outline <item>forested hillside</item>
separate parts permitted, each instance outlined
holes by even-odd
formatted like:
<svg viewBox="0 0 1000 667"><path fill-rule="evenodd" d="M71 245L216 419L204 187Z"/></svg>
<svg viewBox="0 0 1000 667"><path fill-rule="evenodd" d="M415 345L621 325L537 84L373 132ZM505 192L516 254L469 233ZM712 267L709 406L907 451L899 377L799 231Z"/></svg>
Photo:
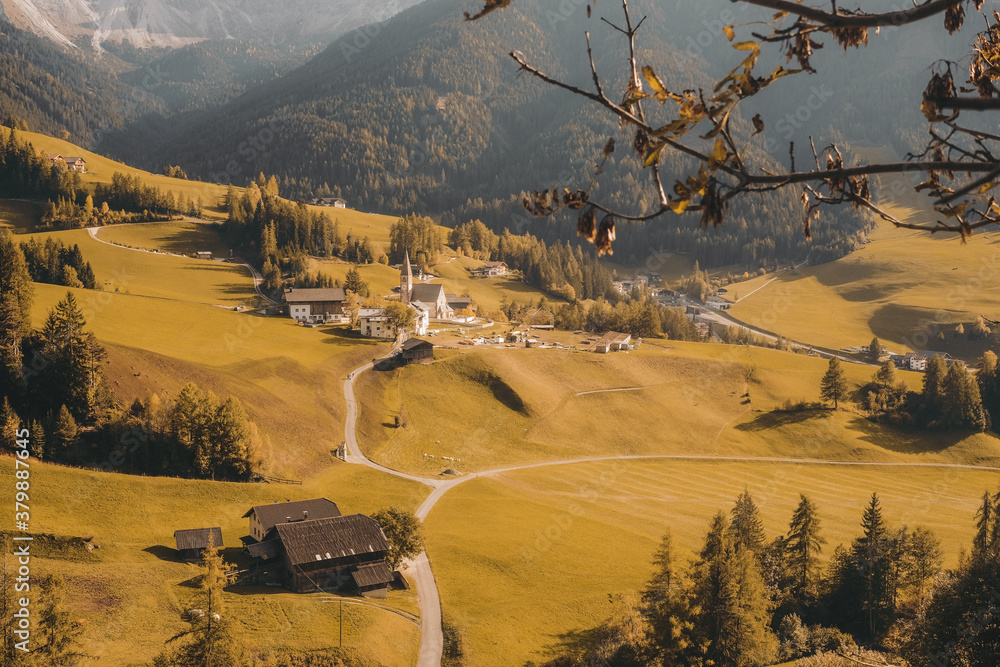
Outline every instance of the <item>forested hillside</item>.
<svg viewBox="0 0 1000 667"><path fill-rule="evenodd" d="M68 53L48 40L18 29L0 19L0 123L11 125L11 118L21 121L23 127L54 136L68 132L68 138L81 146L92 146L103 133L130 126L144 115L162 110L162 103L151 94L122 82L103 64L94 57Z"/></svg>
<svg viewBox="0 0 1000 667"><path fill-rule="evenodd" d="M163 162L179 164L200 177L241 184L261 170L281 176L282 192L294 197L328 192L346 197L352 206L401 214L415 211L441 215L452 226L479 218L496 231L530 232L549 241L575 237L574 222L557 218L554 222L529 220L519 204L521 191L552 186L584 186L609 135L626 145L629 140L592 106L517 73L506 53L516 48L551 73L585 86L589 78L582 32L592 29L596 62L609 87L619 72L623 45L614 31L556 3L526 3L483 21L468 24L450 1L430 0L383 24L366 48L360 49L349 39L340 40L301 68L214 111L186 118L163 136L162 143L129 142L129 159L155 169ZM703 231L694 220L671 218L638 228L620 229L616 249L622 261L641 264L653 250L690 252L707 266L742 264L754 269L780 261L834 258L852 250L853 236L867 224L851 211L832 213L814 227L811 243L803 237L796 193L778 193L733 208L723 229ZM711 85L709 62L685 50L683 35L695 34L674 25L675 12L647 0L640 9L648 16L643 54L674 90ZM655 204L637 163L623 150L613 156L598 187L612 205L642 213ZM776 166L776 158L759 149L750 153L759 162ZM667 174L679 174L687 165L676 159L665 163ZM716 45L725 57L705 54L724 62L732 52L724 38Z"/></svg>

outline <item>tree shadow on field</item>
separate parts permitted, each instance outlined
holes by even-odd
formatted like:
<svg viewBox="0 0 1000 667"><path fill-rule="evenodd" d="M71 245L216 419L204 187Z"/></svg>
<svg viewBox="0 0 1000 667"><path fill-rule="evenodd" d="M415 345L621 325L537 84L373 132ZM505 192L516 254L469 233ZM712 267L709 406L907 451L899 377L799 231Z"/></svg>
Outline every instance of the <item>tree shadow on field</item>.
<svg viewBox="0 0 1000 667"><path fill-rule="evenodd" d="M882 449L905 454L938 453L945 451L958 444L973 433L968 430L957 430L953 431L920 429L915 427L899 427L875 423L860 416L853 419L850 424L851 429L855 431L860 439Z"/></svg>
<svg viewBox="0 0 1000 667"><path fill-rule="evenodd" d="M829 419L832 415L832 411L825 409L806 409L791 411L778 410L761 414L749 422L739 424L733 427L737 430L748 432L755 432L804 423L814 419Z"/></svg>
<svg viewBox="0 0 1000 667"><path fill-rule="evenodd" d="M585 629L576 629L550 636L554 637L557 641L543 649L544 655L553 659L558 658L569 659L566 664L576 664L576 660L582 659L589 650L596 645L603 632L603 628L599 626Z"/></svg>

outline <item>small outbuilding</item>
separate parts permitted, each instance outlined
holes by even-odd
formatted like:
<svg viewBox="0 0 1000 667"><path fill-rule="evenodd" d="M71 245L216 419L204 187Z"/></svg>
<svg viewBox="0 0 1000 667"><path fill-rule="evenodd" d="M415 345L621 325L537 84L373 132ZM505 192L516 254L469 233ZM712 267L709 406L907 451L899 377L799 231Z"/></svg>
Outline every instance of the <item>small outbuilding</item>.
<svg viewBox="0 0 1000 667"><path fill-rule="evenodd" d="M208 548L210 541L213 546L220 548L224 546L220 527L178 530L174 532L177 550L182 560L188 562L198 562L201 558L202 551Z"/></svg>
<svg viewBox="0 0 1000 667"><path fill-rule="evenodd" d="M213 254L209 251L199 251L194 254L197 259L209 260L213 259Z"/></svg>
<svg viewBox="0 0 1000 667"><path fill-rule="evenodd" d="M431 343L418 338L410 338L402 344L400 353L404 363L410 363L426 359L433 359L434 355L434 345Z"/></svg>

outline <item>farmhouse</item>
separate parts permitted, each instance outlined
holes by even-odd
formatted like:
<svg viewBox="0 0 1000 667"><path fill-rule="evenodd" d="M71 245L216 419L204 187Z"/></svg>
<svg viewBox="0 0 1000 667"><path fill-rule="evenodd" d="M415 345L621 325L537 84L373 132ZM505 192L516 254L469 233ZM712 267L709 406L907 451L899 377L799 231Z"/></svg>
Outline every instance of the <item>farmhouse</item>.
<svg viewBox="0 0 1000 667"><path fill-rule="evenodd" d="M66 157L64 159L65 163L69 170L81 173L86 173L86 161L81 157Z"/></svg>
<svg viewBox="0 0 1000 667"><path fill-rule="evenodd" d="M470 271L472 275L486 277L505 276L509 271L509 266L504 262L500 261L500 262L491 261L486 263L481 267L479 267Z"/></svg>
<svg viewBox="0 0 1000 667"><path fill-rule="evenodd" d="M903 355L903 368L908 370L917 371L926 371L927 363L929 359L927 355L920 353L911 353L913 352Z"/></svg>
<svg viewBox="0 0 1000 667"><path fill-rule="evenodd" d="M210 540L212 545L220 548L224 546L220 527L178 530L174 532L177 550L182 560L188 562L198 562L201 558L202 551L208 547Z"/></svg>
<svg viewBox="0 0 1000 667"><path fill-rule="evenodd" d="M252 506L242 517L249 518L250 536L243 538L244 543L264 541L268 534L278 522L304 521L310 518L317 519L342 516L336 504L324 498L318 498L302 501L280 503L276 501L269 505Z"/></svg>
<svg viewBox="0 0 1000 667"><path fill-rule="evenodd" d="M343 323L349 321L349 315L344 309L346 294L342 288L290 288L284 292L284 301L288 308L289 315L298 322L309 323Z"/></svg>
<svg viewBox="0 0 1000 667"><path fill-rule="evenodd" d="M45 154L44 158L56 165L62 166L66 167L66 163L63 157L59 154Z"/></svg>
<svg viewBox="0 0 1000 667"><path fill-rule="evenodd" d="M604 334L595 344L595 351L599 353L607 353L611 351L618 351L630 349L631 335L612 331Z"/></svg>
<svg viewBox="0 0 1000 667"><path fill-rule="evenodd" d="M322 197L314 200L314 205L319 206L342 208L346 208L346 200L338 197Z"/></svg>
<svg viewBox="0 0 1000 667"><path fill-rule="evenodd" d="M387 316L383 308L361 308L358 312L358 323L361 335L365 337L387 339L394 339L397 334L395 327Z"/></svg>
<svg viewBox="0 0 1000 667"><path fill-rule="evenodd" d="M433 359L433 355L434 345L427 341L422 340L418 338L410 338L402 344L400 353L404 363L410 363L426 359Z"/></svg>
<svg viewBox="0 0 1000 667"><path fill-rule="evenodd" d="M377 521L361 514L348 515L277 523L264 542L248 544L246 552L260 564L279 568L285 585L295 592L354 590L367 597L386 597L388 586L395 578L385 559L390 545Z"/></svg>

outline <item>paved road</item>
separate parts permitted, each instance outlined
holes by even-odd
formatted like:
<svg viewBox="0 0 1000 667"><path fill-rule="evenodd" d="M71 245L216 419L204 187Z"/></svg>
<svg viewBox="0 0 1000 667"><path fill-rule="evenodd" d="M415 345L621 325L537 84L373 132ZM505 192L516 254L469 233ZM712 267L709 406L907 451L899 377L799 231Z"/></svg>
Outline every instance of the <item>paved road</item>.
<svg viewBox="0 0 1000 667"><path fill-rule="evenodd" d="M345 422L346 462L366 466L385 473L427 485L433 490L416 511L416 516L423 522L438 501L451 489L470 480L491 477L505 473L538 468L598 462L630 460L640 461L649 460L703 461L722 462L760 462L815 466L841 466L883 468L906 467L912 468L963 469L994 471L1000 472L1000 468L962 464L907 462L869 462L763 457L659 454L631 456L622 455L589 457L512 466L474 473L454 479L439 479L423 477L390 469L368 459L358 446L356 434L356 424L359 408L354 391L354 383L358 375L372 368L373 364L368 363L350 373L345 381L344 394L347 405L347 417ZM443 636L440 599L433 572L426 552L422 552L411 564L411 574L416 584L421 615L421 639L418 667L440 667L443 650ZM599 390L592 393L611 391L628 391L634 388Z"/></svg>

